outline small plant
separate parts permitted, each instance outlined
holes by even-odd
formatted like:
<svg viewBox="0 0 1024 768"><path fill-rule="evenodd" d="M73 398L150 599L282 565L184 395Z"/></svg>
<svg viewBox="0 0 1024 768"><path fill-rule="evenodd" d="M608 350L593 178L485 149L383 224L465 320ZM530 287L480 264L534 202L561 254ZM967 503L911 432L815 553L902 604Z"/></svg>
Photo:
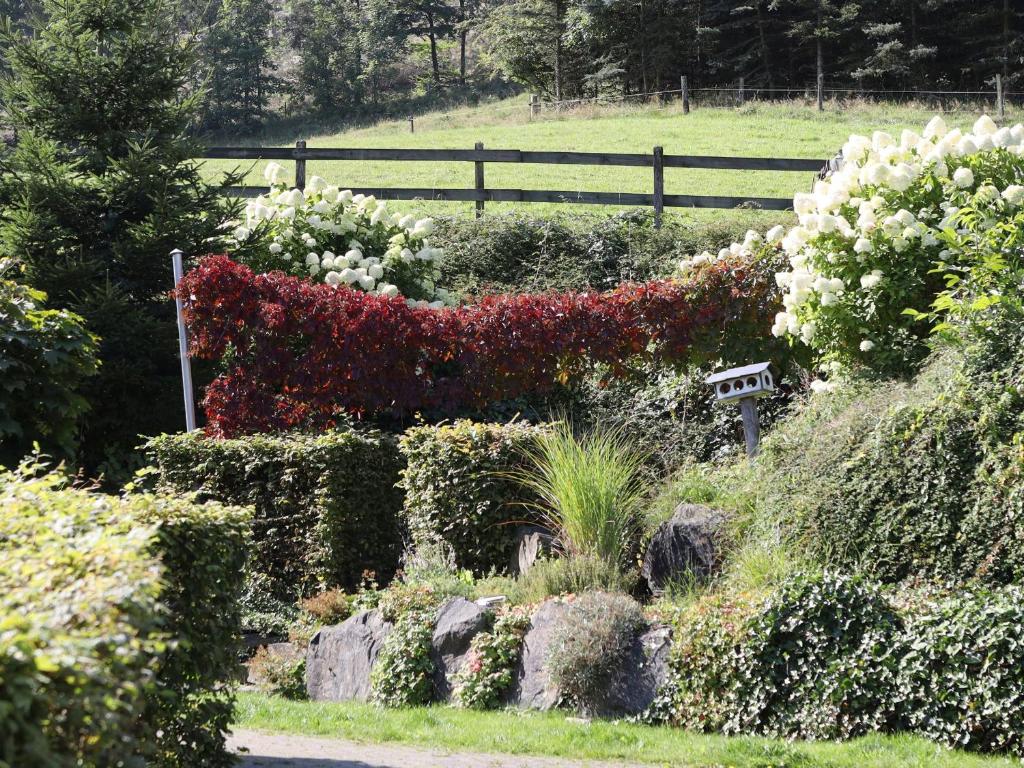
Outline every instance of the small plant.
<svg viewBox="0 0 1024 768"><path fill-rule="evenodd" d="M636 569L624 570L616 564L591 555L540 560L516 581L509 595L510 600L517 604L528 604L541 602L550 597L596 591L631 593L636 584Z"/></svg>
<svg viewBox="0 0 1024 768"><path fill-rule="evenodd" d="M250 673L260 692L295 700L307 699L305 680L305 654L285 654L272 652L265 646L261 646L249 662Z"/></svg>
<svg viewBox="0 0 1024 768"><path fill-rule="evenodd" d="M386 639L371 673L371 694L374 701L386 707L418 706L429 703L433 691L432 678L435 668L430 656L434 619L433 611L411 610L399 617L394 628Z"/></svg>
<svg viewBox="0 0 1024 768"><path fill-rule="evenodd" d="M564 422L537 436L533 447L524 450L527 468L516 474L524 486L538 498L537 508L548 527L555 532L561 549L572 557L591 556L620 567L625 566L637 543L646 488L642 478L644 455L629 444L622 431L597 428L579 438L570 426Z"/></svg>
<svg viewBox="0 0 1024 768"><path fill-rule="evenodd" d="M496 708L511 685L520 656L525 635L530 626L530 618L527 610L517 607L506 611L497 618L491 632L483 632L473 637L468 657L463 668L457 675L453 697L454 702L459 706L467 708L485 709Z"/></svg>
<svg viewBox="0 0 1024 768"><path fill-rule="evenodd" d="M585 712L599 712L607 698L608 690L645 621L639 605L628 596L597 592L584 594L576 599L556 629L546 662L547 668L553 682L570 702Z"/></svg>
<svg viewBox="0 0 1024 768"><path fill-rule="evenodd" d="M347 594L341 589L331 589L300 601L299 606L301 610L317 623L323 625L333 625L341 623L351 616L353 612L354 597Z"/></svg>

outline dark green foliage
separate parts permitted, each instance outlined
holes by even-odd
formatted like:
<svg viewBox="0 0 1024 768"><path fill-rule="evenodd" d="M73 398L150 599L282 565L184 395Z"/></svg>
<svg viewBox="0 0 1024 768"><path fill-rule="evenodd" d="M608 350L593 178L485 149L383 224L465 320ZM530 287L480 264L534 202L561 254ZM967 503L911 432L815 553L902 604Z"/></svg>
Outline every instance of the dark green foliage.
<svg viewBox="0 0 1024 768"><path fill-rule="evenodd" d="M63 478L53 474L32 477L28 473L0 475L0 501L6 513L0 518L0 589L5 597L1 623L7 628L0 641L0 763L12 766L83 766L97 768L123 764L177 767L230 766L233 759L224 749L224 734L233 717L234 695L227 685L237 664L238 614L237 600L246 552L248 514L243 510L147 496L112 497L63 488Z"/></svg>
<svg viewBox="0 0 1024 768"><path fill-rule="evenodd" d="M571 705L589 713L600 712L612 685L628 685L628 681L617 680L616 675L646 623L639 605L627 595L598 592L586 592L571 602L568 610L555 627L545 663L552 681Z"/></svg>
<svg viewBox="0 0 1024 768"><path fill-rule="evenodd" d="M877 587L854 576L828 574L793 578L776 593L746 627L736 659L736 672L730 695L734 708L724 727L727 732L764 734L778 737L847 738L886 728L892 720L891 699L899 656L896 638L901 628L900 620Z"/></svg>
<svg viewBox="0 0 1024 768"><path fill-rule="evenodd" d="M937 596L910 606L906 626L904 654L899 663L897 689L902 726L947 745L973 750L1024 753L1024 593L1018 585L992 590L974 588Z"/></svg>
<svg viewBox="0 0 1024 768"><path fill-rule="evenodd" d="M204 126L214 130L236 129L251 130L261 123L275 84L270 74L273 65L270 56L270 28L273 6L272 0L222 0L215 24L203 44L202 54L210 66L209 91L204 117Z"/></svg>
<svg viewBox="0 0 1024 768"><path fill-rule="evenodd" d="M671 661L671 678L646 718L699 730L834 739L872 732L915 732L946 745L974 750L1020 753L1024 747L1024 630L1021 622L1024 603L1019 586L946 590L907 587L889 592L861 578L829 573L793 576L769 596L725 593L698 599L679 612Z"/></svg>
<svg viewBox="0 0 1024 768"><path fill-rule="evenodd" d="M72 460L78 444L78 425L87 408L87 403L76 391L83 381L96 373L96 339L83 328L82 319L67 311L44 309L46 295L5 278L0 263L0 465L16 466L37 441L44 452Z"/></svg>
<svg viewBox="0 0 1024 768"><path fill-rule="evenodd" d="M403 517L415 546L430 544L442 540L452 547L457 566L482 574L494 569L504 572L511 560L516 522L535 519L535 515L524 504L527 500L520 484L508 474L522 464L522 451L538 432L539 428L518 421L503 425L459 421L452 424L415 427L406 432L399 443L406 462L401 481L405 496Z"/></svg>
<svg viewBox="0 0 1024 768"><path fill-rule="evenodd" d="M297 596L316 592L327 586L357 587L365 571L372 571L382 580L390 578L397 568L401 546L400 524L401 493L395 488L402 462L393 437L374 431L335 431L317 435L287 434L214 441L199 434L166 435L152 440L148 447L160 471L160 485L177 493L187 493L254 508L252 569L271 578L275 595L293 603Z"/></svg>
<svg viewBox="0 0 1024 768"><path fill-rule="evenodd" d="M217 247L220 225L234 216L238 204L221 196L219 187L206 183L192 158L198 149L185 135L198 108L199 93L191 93L193 50L181 38L169 0L134 0L117 4L101 0L47 0L41 3L41 25L32 37L12 27L0 30L0 43L10 70L0 87L0 102L19 140L0 168L0 255L23 261L27 283L47 293L51 306L81 314L89 330L100 337L100 373L85 384L81 393L92 407L82 439L82 460L88 472L121 476L130 468L140 434L155 434L180 424L180 388L173 305L167 296L172 281L168 252L177 247L192 255Z"/></svg>
<svg viewBox="0 0 1024 768"><path fill-rule="evenodd" d="M715 252L741 238L747 228L741 218L730 223L686 226L668 223L661 231L654 228L652 215L648 211L634 210L611 216L541 219L520 214L484 217L480 219L440 219L435 239L446 251L439 265L442 273L439 282L454 291L475 294L490 292L541 292L549 290L570 290L607 289L626 281L644 281L674 273L681 258L709 249Z"/></svg>

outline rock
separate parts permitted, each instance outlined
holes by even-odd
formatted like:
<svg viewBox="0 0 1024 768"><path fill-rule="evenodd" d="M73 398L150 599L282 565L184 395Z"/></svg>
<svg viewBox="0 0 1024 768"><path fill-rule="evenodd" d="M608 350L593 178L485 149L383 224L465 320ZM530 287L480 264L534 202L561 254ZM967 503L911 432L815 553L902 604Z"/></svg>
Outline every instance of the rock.
<svg viewBox="0 0 1024 768"><path fill-rule="evenodd" d="M472 638L478 633L486 630L490 624L490 613L475 603L459 596L445 602L438 610L432 641L431 658L435 666L433 680L436 698L440 700L446 700L450 697L455 674L462 668L469 650Z"/></svg>
<svg viewBox="0 0 1024 768"><path fill-rule="evenodd" d="M306 656L306 680L307 692L311 700L323 701L366 700L370 697L370 673L385 640L392 630L392 625L384 620L379 611L373 610L352 616L341 624L321 629L311 640Z"/></svg>
<svg viewBox="0 0 1024 768"><path fill-rule="evenodd" d="M644 712L653 702L658 690L668 676L668 661L672 638L672 629L666 626L658 626L650 629L635 640L623 665L611 684L602 714L607 715L634 715Z"/></svg>
<svg viewBox="0 0 1024 768"><path fill-rule="evenodd" d="M541 556L551 553L553 537L547 530L539 526L529 525L524 525L516 528L514 533L515 547L513 554L512 572L522 574L527 572Z"/></svg>
<svg viewBox="0 0 1024 768"><path fill-rule="evenodd" d="M549 600L542 605L531 619L531 626L525 636L520 661L510 695L510 702L518 707L545 710L554 708L561 701L561 694L552 683L545 664L554 629L569 609L569 604L558 600Z"/></svg>
<svg viewBox="0 0 1024 768"><path fill-rule="evenodd" d="M701 581L708 579L718 566L719 552L719 541L727 516L720 511L699 505L681 504L670 519L660 525L651 540L644 557L641 574L653 595L661 595L671 581L692 578Z"/></svg>

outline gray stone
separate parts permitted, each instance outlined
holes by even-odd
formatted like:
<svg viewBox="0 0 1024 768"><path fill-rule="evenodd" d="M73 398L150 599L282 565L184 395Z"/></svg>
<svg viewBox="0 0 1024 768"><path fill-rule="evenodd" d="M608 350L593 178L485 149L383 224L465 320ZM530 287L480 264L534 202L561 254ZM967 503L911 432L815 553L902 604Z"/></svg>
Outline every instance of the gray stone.
<svg viewBox="0 0 1024 768"><path fill-rule="evenodd" d="M643 562L641 574L653 595L661 595L671 582L688 580L705 581L712 575L719 565L720 551L720 540L728 517L720 511L699 505L681 504L670 519L660 525L648 545Z"/></svg>
<svg viewBox="0 0 1024 768"><path fill-rule="evenodd" d="M536 561L552 551L553 537L550 532L540 526L524 525L516 528L514 533L515 547L513 553L512 569L513 573L525 574L533 565Z"/></svg>
<svg viewBox="0 0 1024 768"><path fill-rule="evenodd" d="M510 694L510 703L522 708L548 710L557 706L562 698L561 694L552 682L546 668L546 661L554 630L559 622L569 609L569 605L559 600L549 600L542 605L531 619L531 626L524 638L523 647L516 675Z"/></svg>
<svg viewBox="0 0 1024 768"><path fill-rule="evenodd" d="M480 632L484 631L490 626L490 613L475 603L459 596L445 602L438 610L432 641L431 658L435 666L433 680L436 699L446 700L450 697L455 674L462 668L469 650L472 638Z"/></svg>
<svg viewBox="0 0 1024 768"><path fill-rule="evenodd" d="M341 624L321 629L311 640L306 657L306 680L307 692L311 700L323 701L368 700L370 693L370 673L385 640L392 630L392 625L384 620L378 610L361 613L351 617Z"/></svg>
<svg viewBox="0 0 1024 768"><path fill-rule="evenodd" d="M658 690L668 676L668 661L672 638L672 629L666 626L658 626L648 630L635 640L623 665L613 680L601 714L606 715L634 715L645 711L653 702Z"/></svg>

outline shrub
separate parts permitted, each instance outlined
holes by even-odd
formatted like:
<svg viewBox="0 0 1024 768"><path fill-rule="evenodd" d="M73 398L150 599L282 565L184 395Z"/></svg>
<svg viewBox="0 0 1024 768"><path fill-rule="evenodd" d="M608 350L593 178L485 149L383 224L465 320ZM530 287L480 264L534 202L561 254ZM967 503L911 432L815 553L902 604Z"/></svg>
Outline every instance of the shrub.
<svg viewBox="0 0 1024 768"><path fill-rule="evenodd" d="M995 590L973 589L911 601L906 629L905 652L899 663L896 691L903 726L946 745L981 751L1008 751L1019 755L1024 753L1024 597L1024 591L1016 585Z"/></svg>
<svg viewBox="0 0 1024 768"><path fill-rule="evenodd" d="M504 425L459 421L452 424L416 427L408 430L400 440L399 446L406 463L400 482L406 496L402 514L415 547L437 546L442 541L453 550L455 563L480 575L494 569L504 572L512 558L515 522L533 517L523 503L527 498L519 484L507 475L522 461L520 452L539 432L540 428L517 422Z"/></svg>
<svg viewBox="0 0 1024 768"><path fill-rule="evenodd" d="M591 556L620 567L624 566L634 552L639 534L641 510L646 497L646 484L642 482L641 473L644 457L621 433L600 426L579 438L565 422L536 436L533 444L524 449L525 467L514 475L537 501L536 510L547 528L556 533L558 544L570 556Z"/></svg>
<svg viewBox="0 0 1024 768"><path fill-rule="evenodd" d="M571 603L568 611L555 627L545 663L553 683L572 704L586 712L599 712L606 699L609 689L645 622L639 605L628 596L599 592L588 592L579 596Z"/></svg>
<svg viewBox="0 0 1024 768"><path fill-rule="evenodd" d="M406 416L423 409L454 413L533 393L543 393L599 365L608 365L610 375L623 373L630 358L656 359L676 364L732 356L762 335L766 319L776 308L776 291L759 260L749 255L709 265L684 281L624 285L608 293L489 296L470 306L436 310L409 307L404 300L317 285L277 273L258 275L222 256L209 257L186 276L181 291L191 332L192 354L205 358L221 358L229 351L226 370L208 387L205 402L210 434L229 437L244 431L282 430L302 425L331 425L345 412L360 416Z"/></svg>
<svg viewBox="0 0 1024 768"><path fill-rule="evenodd" d="M584 555L539 560L524 574L508 587L508 597L513 604L531 604L541 602L550 597L579 594L589 591L632 593L637 584L638 576L636 569L624 569L617 564L598 557Z"/></svg>
<svg viewBox="0 0 1024 768"><path fill-rule="evenodd" d="M9 765L104 766L140 761L157 766L227 766L232 762L224 747L224 735L233 717L233 693L227 685L237 666L238 598L248 519L246 512L213 504L201 505L151 496L116 498L62 488L63 480L52 473L35 478L7 473L0 477L5 514L0 519L0 588L5 594L4 632L0 634L0 710L0 760Z"/></svg>
<svg viewBox="0 0 1024 768"><path fill-rule="evenodd" d="M250 676L256 681L256 686L260 691L269 695L295 700L303 700L307 698L305 675L305 654L291 655L273 652L267 646L260 646L248 664Z"/></svg>
<svg viewBox="0 0 1024 768"><path fill-rule="evenodd" d="M434 262L443 252L427 243L434 226L432 220L387 213L385 202L330 186L320 177L311 177L305 190L288 189L281 180L285 169L272 162L264 173L271 185L269 194L247 203L245 223L234 230L231 245L241 261L261 272L280 271L335 286L346 285L355 289L387 296L400 295L423 302L446 297L446 292L434 289Z"/></svg>
<svg viewBox="0 0 1024 768"><path fill-rule="evenodd" d="M610 215L538 218L523 214L487 215L479 219L440 218L435 238L445 249L440 261L438 282L454 291L468 294L606 289L625 281L642 281L670 275L683 255L726 246L747 228L745 219L721 223L679 225L668 219L662 229L655 229L651 211L635 210Z"/></svg>
<svg viewBox="0 0 1024 768"><path fill-rule="evenodd" d="M77 390L82 381L96 372L96 338L86 331L81 318L69 312L43 309L45 294L4 278L5 264L0 260L0 396L0 465L15 466L32 450L32 443L39 443L44 450L55 452L66 458L74 458L78 443L78 425L88 406Z"/></svg>
<svg viewBox="0 0 1024 768"><path fill-rule="evenodd" d="M376 431L331 431L317 436L296 434L216 440L197 434L162 435L147 446L159 470L160 487L179 493L196 493L200 496L254 508L252 569L271 577L273 595L292 603L297 596L336 586L355 588L367 569L386 579L397 569L401 540L398 513L402 499L395 486L401 464L394 439Z"/></svg>
<svg viewBox="0 0 1024 768"><path fill-rule="evenodd" d="M1019 290L1022 265L1019 259L1020 208L1024 203L1024 187L1019 185L1024 165L1018 151L1024 139L1024 126L999 129L987 115L975 122L971 135L949 130L939 116L929 123L922 136L905 130L898 143L886 133L876 132L873 137L851 136L843 148L844 167L816 185L814 193L797 195L793 203L801 222L787 233L777 227L770 238L790 256L791 270L779 274L779 283L788 289L784 311L776 317L774 333L800 339L818 352L823 361L868 368L890 374L910 372L926 356L928 332L959 306L981 310L1001 300L1001 295Z"/></svg>
<svg viewBox="0 0 1024 768"><path fill-rule="evenodd" d="M479 633L472 638L468 655L462 669L457 673L453 693L453 700L457 706L480 709L489 709L498 707L512 684L517 666L521 655L524 637L530 626L529 612L516 607L504 611L496 618L492 631Z"/></svg>
<svg viewBox="0 0 1024 768"><path fill-rule="evenodd" d="M345 593L342 589L330 589L299 601L300 609L320 625L333 625L340 624L353 614L353 596Z"/></svg>
<svg viewBox="0 0 1024 768"><path fill-rule="evenodd" d="M894 720L892 701L896 670L899 664L901 620L877 587L856 577L826 573L812 576L799 575L788 580L747 625L736 658L736 673L730 699L735 705L725 725L726 732L763 734L778 737L824 738L847 738L871 731L888 729Z"/></svg>

